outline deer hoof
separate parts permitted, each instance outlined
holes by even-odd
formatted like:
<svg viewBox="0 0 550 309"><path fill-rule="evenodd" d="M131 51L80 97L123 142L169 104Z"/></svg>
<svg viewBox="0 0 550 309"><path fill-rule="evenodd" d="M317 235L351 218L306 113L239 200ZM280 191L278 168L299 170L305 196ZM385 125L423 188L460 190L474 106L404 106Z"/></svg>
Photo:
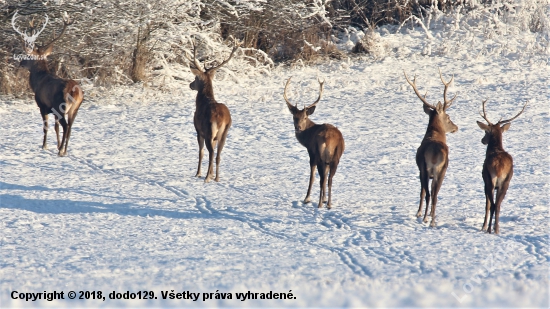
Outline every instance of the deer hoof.
<svg viewBox="0 0 550 309"><path fill-rule="evenodd" d="M323 206L323 205L321 202L318 206L318 208L322 208Z"/></svg>
<svg viewBox="0 0 550 309"><path fill-rule="evenodd" d="M435 228L436 226L435 220L434 222L433 220L430 224L430 228L431 227Z"/></svg>
<svg viewBox="0 0 550 309"><path fill-rule="evenodd" d="M416 217L418 218L422 216L421 211L419 211L418 213L417 211Z"/></svg>
<svg viewBox="0 0 550 309"><path fill-rule="evenodd" d="M311 201L310 197L306 197L304 201L302 202L305 204L307 204L311 202Z"/></svg>
<svg viewBox="0 0 550 309"><path fill-rule="evenodd" d="M327 204L327 209L331 209L332 206L329 204Z"/></svg>
<svg viewBox="0 0 550 309"><path fill-rule="evenodd" d="M214 180L217 182L219 182L219 177L216 177Z"/></svg>
<svg viewBox="0 0 550 309"><path fill-rule="evenodd" d="M427 223L428 221L427 217L426 216L423 220L423 223Z"/></svg>

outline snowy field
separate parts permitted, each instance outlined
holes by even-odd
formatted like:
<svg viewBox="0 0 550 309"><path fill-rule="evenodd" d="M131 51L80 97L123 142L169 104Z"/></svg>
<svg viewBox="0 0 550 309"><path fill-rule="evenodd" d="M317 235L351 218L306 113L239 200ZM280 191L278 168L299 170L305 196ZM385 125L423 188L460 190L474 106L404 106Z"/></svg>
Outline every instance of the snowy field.
<svg viewBox="0 0 550 309"><path fill-rule="evenodd" d="M42 137L40 114L33 100L0 99L1 130L0 153L0 307L182 307L186 306L273 307L488 307L548 307L549 133L549 58L456 54L423 56L422 46L411 45L382 60L356 58L309 67L276 68L270 76L215 80L215 95L231 109L233 122L222 157L220 182L205 183L194 176L199 153L193 123L195 93L182 81L181 89L169 94L141 87L112 89L88 88L73 129L67 157L58 157L51 123L47 151L40 149ZM459 96L448 113L460 131L447 137L451 160L439 197L436 229L416 219L420 187L414 156L429 122L420 101L402 76L417 74L419 88L429 90L428 99L432 104L442 99L443 86L437 72L440 67L447 81L453 73L456 79L449 91ZM309 177L308 152L295 140L292 118L282 98L284 81L292 75L290 101L310 105L318 95L317 77L326 79L324 94L311 120L338 126L347 144L333 184L333 209L317 209L318 183L316 178L311 204L303 205ZM485 203L481 173L486 148L480 141L484 134L476 125L482 100L487 99L488 116L494 121L516 115L526 101L530 104L504 135L504 148L514 157L515 173L501 211L500 236L481 233ZM156 300L67 300L27 302L10 298L11 292L55 291L84 291L121 292L155 291ZM175 292L232 293L232 300L162 300L161 291ZM236 300L236 292L292 292L294 300ZM422 40L418 31L396 40Z"/></svg>

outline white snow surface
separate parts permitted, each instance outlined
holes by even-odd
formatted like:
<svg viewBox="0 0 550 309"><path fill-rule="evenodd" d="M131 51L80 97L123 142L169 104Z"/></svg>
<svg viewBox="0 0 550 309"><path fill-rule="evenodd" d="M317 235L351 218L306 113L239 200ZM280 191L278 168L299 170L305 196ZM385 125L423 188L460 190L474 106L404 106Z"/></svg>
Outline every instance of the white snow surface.
<svg viewBox="0 0 550 309"><path fill-rule="evenodd" d="M1 129L0 154L0 307L303 307L548 307L549 133L549 62L481 55L423 55L420 48L400 47L398 56L375 60L360 57L308 67L276 68L270 76L214 81L216 99L230 107L233 123L222 155L220 182L205 183L195 176L199 154L193 122L195 94L184 81L179 91L167 93L140 87L122 87L115 89L88 88L73 129L67 157L57 157L52 123L48 140L50 150L41 150L42 135L40 114L33 100L0 99ZM421 91L427 90L430 103L442 100L443 87L438 74L439 67L447 80L454 74L450 95L459 95L448 113L460 131L447 135L450 162L437 205L437 228L431 228L416 218L420 187L414 156L429 122L421 103L403 77L403 70L416 78ZM330 123L340 128L347 146L333 181L333 209L317 208L319 189L317 175L311 204L303 204L309 177L308 154L295 138L291 116L282 97L285 79L293 75L289 100L301 106L312 103L318 95L317 77L326 79L324 95L311 119L318 123ZM515 115L527 101L529 105L504 135L504 147L514 158L514 176L501 210L500 235L481 233L485 204L481 173L486 147L480 141L484 134L476 124L483 99L487 99L488 116L494 121ZM155 291L156 300L67 300L27 302L9 297L12 291L34 292L55 291L102 291L105 297L111 292ZM161 291L232 292L232 300L162 300ZM297 298L289 300L236 300L235 292L290 292Z"/></svg>

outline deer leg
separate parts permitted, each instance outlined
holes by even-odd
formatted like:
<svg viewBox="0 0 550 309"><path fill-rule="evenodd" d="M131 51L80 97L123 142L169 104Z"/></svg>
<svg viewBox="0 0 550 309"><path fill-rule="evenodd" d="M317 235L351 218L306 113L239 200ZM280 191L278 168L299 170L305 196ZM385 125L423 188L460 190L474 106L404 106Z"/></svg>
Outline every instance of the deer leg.
<svg viewBox="0 0 550 309"><path fill-rule="evenodd" d="M498 190L496 196L496 208L495 219L494 230L495 234L499 234L499 227L500 207L502 202L505 196L508 189L509 183L511 177L509 176L508 175L508 179L504 181L504 182Z"/></svg>
<svg viewBox="0 0 550 309"><path fill-rule="evenodd" d="M432 182L432 196L431 215L432 219L430 225L432 227L436 227L436 221L435 223L436 215L435 211L436 213L437 196L440 189L443 181L443 177L436 179L435 176Z"/></svg>
<svg viewBox="0 0 550 309"><path fill-rule="evenodd" d="M60 147L60 143L59 126L59 119L56 114L55 116L54 114L55 120L55 129L57 141L57 148L59 151Z"/></svg>
<svg viewBox="0 0 550 309"><path fill-rule="evenodd" d="M66 137L63 149L63 155L65 156L67 153L68 146L73 124L76 116L76 112L73 114L68 116L68 123Z"/></svg>
<svg viewBox="0 0 550 309"><path fill-rule="evenodd" d="M226 139L228 134L229 128L229 126L226 126L224 131L223 132L223 133L219 139L217 152L216 159L216 176L215 181L218 182L219 182L219 168L221 157L221 153L225 144Z"/></svg>
<svg viewBox="0 0 550 309"><path fill-rule="evenodd" d="M205 183L207 183L211 180L213 172L214 151L213 145L214 141L213 141L209 139L205 141L206 143L206 147L209 152L209 162L207 174L205 178Z"/></svg>
<svg viewBox="0 0 550 309"><path fill-rule="evenodd" d="M43 142L42 149L46 150L47 148L47 141L48 123L48 114L41 113L41 114L43 121L43 134L44 132L43 138Z"/></svg>
<svg viewBox="0 0 550 309"><path fill-rule="evenodd" d="M416 212L416 217L419 218L422 216L422 203L426 194L426 190L422 181L422 173L420 173L420 205L418 205L418 212ZM426 204L426 207L428 207L428 204Z"/></svg>
<svg viewBox="0 0 550 309"><path fill-rule="evenodd" d="M486 191L485 195L486 199L486 209L484 221L483 225L481 230L483 231L487 231L487 226L490 209L490 201L488 193Z"/></svg>
<svg viewBox="0 0 550 309"><path fill-rule="evenodd" d="M319 163L317 166L318 172L320 175L320 192L318 208L322 208L325 194L326 180L326 171L323 163Z"/></svg>
<svg viewBox="0 0 550 309"><path fill-rule="evenodd" d="M63 132L62 139L58 154L60 156L62 156L66 155L66 151L65 154L63 151L67 136L68 130L68 125L66 120L65 117L60 117L59 122L63 128Z"/></svg>
<svg viewBox="0 0 550 309"><path fill-rule="evenodd" d="M428 222L427 215L428 217L428 212L430 201L430 196L431 198L430 191L428 186L429 184L429 180L428 175L426 172L421 176L423 176L421 179L421 185L422 187L425 192L425 197L426 207L423 220L424 223ZM433 184L433 179L432 182Z"/></svg>
<svg viewBox="0 0 550 309"><path fill-rule="evenodd" d="M327 193L326 195L327 189L327 181L329 177L329 172L330 168L329 164L325 164L324 167L324 178L325 178L323 182L323 192L322 201L324 204L327 200Z"/></svg>
<svg viewBox="0 0 550 309"><path fill-rule="evenodd" d="M204 138L200 136L199 132L197 132L197 139L199 146L199 159L197 172L195 176L196 177L200 177L201 175L201 165L204 153Z"/></svg>
<svg viewBox="0 0 550 309"><path fill-rule="evenodd" d="M310 155L310 173L309 184L306 196L303 203L310 203L311 199L310 195L312 188L315 176L315 164L313 160Z"/></svg>
<svg viewBox="0 0 550 309"><path fill-rule="evenodd" d="M490 207L490 215L489 219L488 230L487 228L488 233L491 233L493 217L494 213L496 209L496 206L494 201L493 192L494 189L491 189L491 191L488 197L489 197ZM498 190L500 189L497 189L497 193L498 195Z"/></svg>
<svg viewBox="0 0 550 309"><path fill-rule="evenodd" d="M484 221L482 228L482 231L487 231L488 227L488 219L492 202L491 202L493 194L494 188L494 187L490 178L490 176L487 177L484 173L483 177L485 185L484 188L486 200L486 209Z"/></svg>
<svg viewBox="0 0 550 309"><path fill-rule="evenodd" d="M331 202L332 194L331 190L332 186L332 181L333 177L336 172L337 168L337 165L335 164L331 164L330 167L330 174L328 180L328 199L327 208L330 209L332 205Z"/></svg>

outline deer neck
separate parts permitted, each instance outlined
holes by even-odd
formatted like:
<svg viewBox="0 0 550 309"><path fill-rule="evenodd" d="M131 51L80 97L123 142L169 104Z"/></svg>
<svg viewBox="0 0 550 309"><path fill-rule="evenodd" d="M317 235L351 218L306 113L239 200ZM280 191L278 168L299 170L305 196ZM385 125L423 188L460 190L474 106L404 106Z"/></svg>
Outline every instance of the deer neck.
<svg viewBox="0 0 550 309"><path fill-rule="evenodd" d="M42 79L50 74L46 61L42 60L38 60L33 62L30 68L29 82L32 90L36 91L41 83Z"/></svg>
<svg viewBox="0 0 550 309"><path fill-rule="evenodd" d="M436 141L446 143L446 133L444 129L442 124L437 116L432 116L428 125L424 138L424 140Z"/></svg>
<svg viewBox="0 0 550 309"><path fill-rule="evenodd" d="M297 140L304 146L312 139L311 136L314 132L313 128L317 125L314 122L309 119L307 119L306 125L306 129L300 132L295 133Z"/></svg>
<svg viewBox="0 0 550 309"><path fill-rule="evenodd" d="M498 133L492 135L489 139L489 141L487 147L487 155L492 154L490 153L506 152L503 148L502 137L502 133L498 132Z"/></svg>
<svg viewBox="0 0 550 309"><path fill-rule="evenodd" d="M197 97L196 102L198 108L201 105L210 103L215 102L214 94L213 91L213 87L211 83L204 83L197 93Z"/></svg>

